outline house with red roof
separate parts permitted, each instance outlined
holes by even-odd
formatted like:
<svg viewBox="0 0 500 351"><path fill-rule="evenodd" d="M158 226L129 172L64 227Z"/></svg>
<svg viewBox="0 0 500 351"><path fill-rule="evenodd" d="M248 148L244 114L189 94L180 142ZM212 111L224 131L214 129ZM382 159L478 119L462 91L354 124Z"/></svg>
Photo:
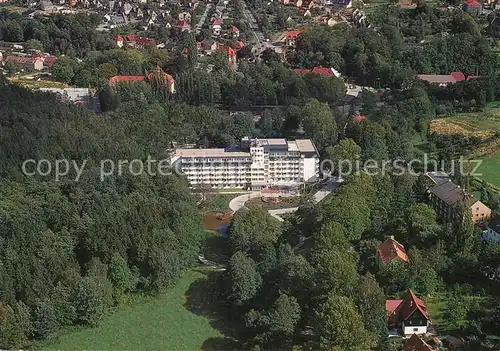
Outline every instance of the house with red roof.
<svg viewBox="0 0 500 351"><path fill-rule="evenodd" d="M440 86L446 86L450 84L453 84L457 82L465 81L466 79L465 75L462 72L458 71L457 72L453 72L448 75L433 75L421 74L417 76L418 78L431 84L434 84Z"/></svg>
<svg viewBox="0 0 500 351"><path fill-rule="evenodd" d="M352 121L355 123L359 123L358 124L366 120L366 116L361 115L357 115L357 116L352 117Z"/></svg>
<svg viewBox="0 0 500 351"><path fill-rule="evenodd" d="M293 70L297 73L301 75L304 75L312 73L315 74L325 77L340 77L340 73L333 68L324 67L318 66L320 67L315 67L311 69L300 69L300 68Z"/></svg>
<svg viewBox="0 0 500 351"><path fill-rule="evenodd" d="M228 56L228 62L230 67L234 70L236 70L237 65L237 61L236 52L234 49L227 45L223 45L221 44L216 50L222 52Z"/></svg>
<svg viewBox="0 0 500 351"><path fill-rule="evenodd" d="M404 299L399 300L386 300L386 309L387 323L389 328L400 328L406 337L413 334L425 334L430 323L430 319L426 310L426 307L423 301L417 297L411 289L409 289Z"/></svg>
<svg viewBox="0 0 500 351"><path fill-rule="evenodd" d="M158 66L155 71L151 72L146 76L114 76L109 79L108 84L111 87L115 87L119 84L129 84L134 83L141 82L146 80L149 84L166 84L170 93L175 93L175 79L170 75L166 73Z"/></svg>
<svg viewBox="0 0 500 351"><path fill-rule="evenodd" d="M434 351L434 348L433 348L423 340L422 339L422 338L415 334L414 334L409 338L407 339L404 345L403 350L404 351Z"/></svg>
<svg viewBox="0 0 500 351"><path fill-rule="evenodd" d="M21 69L30 71L34 70L39 71L45 69L51 69L54 65L56 61L56 57L52 55L40 54L34 54L30 56L28 55L11 55L7 57L5 61L13 63Z"/></svg>
<svg viewBox="0 0 500 351"><path fill-rule="evenodd" d="M189 31L191 28L188 22L184 20L177 20L174 26L177 30L184 31Z"/></svg>
<svg viewBox="0 0 500 351"><path fill-rule="evenodd" d="M155 44L154 40L146 37L138 36L134 34L130 34L124 37L128 46L131 47L138 49L144 49L149 45L155 45ZM123 37L120 36L114 37L117 44L120 48L119 41L116 40L122 38L122 44L121 44L123 47Z"/></svg>
<svg viewBox="0 0 500 351"><path fill-rule="evenodd" d="M240 32L239 28L233 25L231 28L231 33L234 38L238 38L240 34Z"/></svg>
<svg viewBox="0 0 500 351"><path fill-rule="evenodd" d="M289 31L285 32L283 40L284 41L284 45L288 47L295 47L297 38L299 37L302 32L302 30L297 30L293 31Z"/></svg>
<svg viewBox="0 0 500 351"><path fill-rule="evenodd" d="M377 260L380 266L385 265L391 262L396 259L408 263L409 259L404 247L404 246L394 239L394 236L390 236L387 240L380 244L377 250ZM365 116L358 116L361 117Z"/></svg>
<svg viewBox="0 0 500 351"><path fill-rule="evenodd" d="M475 0L468 0L464 2L462 7L464 11L471 14L475 16L477 16L481 13L482 7L481 3Z"/></svg>
<svg viewBox="0 0 500 351"><path fill-rule="evenodd" d="M238 51L242 49L244 46L245 48L245 42L243 40L239 40L236 44L235 46L235 50Z"/></svg>
<svg viewBox="0 0 500 351"><path fill-rule="evenodd" d="M114 41L116 45L120 48L124 47L123 46L124 40L123 36L119 35L118 35L114 37Z"/></svg>
<svg viewBox="0 0 500 351"><path fill-rule="evenodd" d="M218 19L214 19L211 26L213 33L213 35L219 36L222 28L221 24L222 24L220 20Z"/></svg>

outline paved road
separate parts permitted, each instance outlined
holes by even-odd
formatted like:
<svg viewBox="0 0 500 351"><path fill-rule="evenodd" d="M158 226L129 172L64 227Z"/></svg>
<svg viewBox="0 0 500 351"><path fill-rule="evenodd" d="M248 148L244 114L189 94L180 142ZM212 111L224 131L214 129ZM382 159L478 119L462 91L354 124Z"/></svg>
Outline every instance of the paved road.
<svg viewBox="0 0 500 351"><path fill-rule="evenodd" d="M209 12L212 7L212 4L207 4L207 5L204 12L201 17L198 23L195 27L195 31L197 35L200 32L203 25Z"/></svg>
<svg viewBox="0 0 500 351"><path fill-rule="evenodd" d="M318 203L328 196L332 192L344 181L341 179L334 179L332 178L319 190L313 195L313 202ZM262 196L260 191L254 191L253 192L247 193L234 198L229 202L229 207L233 213L239 210L245 206L246 201L255 198ZM287 208L272 210L268 210L271 216L272 216L280 221L285 221L279 215L288 213L292 213L298 210L298 207L291 207Z"/></svg>
<svg viewBox="0 0 500 351"><path fill-rule="evenodd" d="M243 6L243 15L246 20L255 40L257 45L256 46L257 50L259 54L262 49L263 43L265 39L263 34L260 30L256 21L253 15L247 6L245 0L242 0Z"/></svg>
<svg viewBox="0 0 500 351"><path fill-rule="evenodd" d="M289 213L293 213L297 211L298 209L298 207L292 207L290 208L279 209L273 210L268 210L269 214L281 222L285 221L284 220L280 215L286 214Z"/></svg>

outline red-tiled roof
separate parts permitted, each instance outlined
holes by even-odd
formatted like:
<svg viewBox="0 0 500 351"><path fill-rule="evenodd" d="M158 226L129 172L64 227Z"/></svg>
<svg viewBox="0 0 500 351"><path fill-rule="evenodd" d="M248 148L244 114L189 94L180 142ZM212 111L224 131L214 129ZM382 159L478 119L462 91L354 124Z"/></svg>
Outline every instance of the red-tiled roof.
<svg viewBox="0 0 500 351"><path fill-rule="evenodd" d="M184 20L180 20L176 21L175 27L182 28L188 28L190 27L188 23Z"/></svg>
<svg viewBox="0 0 500 351"><path fill-rule="evenodd" d="M245 46L245 44L243 40L241 40L237 42L235 46L235 50L237 51L241 49Z"/></svg>
<svg viewBox="0 0 500 351"><path fill-rule="evenodd" d="M453 72L449 75L452 76L457 82L464 81L466 79L464 74L462 72L458 71L459 72Z"/></svg>
<svg viewBox="0 0 500 351"><path fill-rule="evenodd" d="M239 30L236 26L232 26L231 30L234 34L235 33L239 32Z"/></svg>
<svg viewBox="0 0 500 351"><path fill-rule="evenodd" d="M289 31L285 32L285 35L286 39L295 39L300 35L302 31L298 30L294 31Z"/></svg>
<svg viewBox="0 0 500 351"><path fill-rule="evenodd" d="M230 46L224 45L219 45L218 50L219 51L220 51L227 54L230 57L236 56L236 51L232 48Z"/></svg>
<svg viewBox="0 0 500 351"><path fill-rule="evenodd" d="M123 41L123 37L120 35L116 35L118 36L115 36L114 40L117 41Z"/></svg>
<svg viewBox="0 0 500 351"><path fill-rule="evenodd" d="M407 254L403 245L398 242L391 237L381 244L378 248L377 252L378 256L382 262L382 263L386 264L393 260L393 259L398 258L405 262L409 261Z"/></svg>
<svg viewBox="0 0 500 351"><path fill-rule="evenodd" d="M217 19L214 19L212 23L213 26L217 25L219 26L221 25L221 21Z"/></svg>
<svg viewBox="0 0 500 351"><path fill-rule="evenodd" d="M154 40L146 37L137 37L136 40L136 44L145 46L149 44L153 44L154 42Z"/></svg>
<svg viewBox="0 0 500 351"><path fill-rule="evenodd" d="M415 334L414 334L408 339L407 339L404 345L403 351L433 351L432 347L423 341L420 337Z"/></svg>
<svg viewBox="0 0 500 351"><path fill-rule="evenodd" d="M124 38L128 41L135 42L137 40L137 36L134 34L130 34L128 35Z"/></svg>
<svg viewBox="0 0 500 351"><path fill-rule="evenodd" d="M175 81L173 77L165 72L158 66L157 65L156 70L157 71L151 72L147 75L148 80L151 80L155 78L161 78L162 80L166 80L169 86L171 86L173 85Z"/></svg>
<svg viewBox="0 0 500 351"><path fill-rule="evenodd" d="M411 289L408 289L408 295L401 305L400 310L401 308L401 320L403 321L409 319L413 313L418 309L423 316L428 320L429 318L426 311L426 307L424 303L421 299L417 298Z"/></svg>
<svg viewBox="0 0 500 351"><path fill-rule="evenodd" d="M358 116L353 117L353 121L357 123L359 123L367 119L366 118L366 117L362 115L358 115Z"/></svg>
<svg viewBox="0 0 500 351"><path fill-rule="evenodd" d="M9 61L20 64L28 64L33 62L33 58L28 56L9 56L5 59L8 61Z"/></svg>
<svg viewBox="0 0 500 351"><path fill-rule="evenodd" d="M114 76L110 78L108 82L109 85L112 86L116 85L117 83L130 82L135 82L142 81L146 78L143 76Z"/></svg>
<svg viewBox="0 0 500 351"><path fill-rule="evenodd" d="M397 324L409 319L417 309L425 319L429 321L429 317L426 311L426 307L424 303L421 299L417 298L411 289L408 289L407 296L402 300L386 300L386 312L389 324Z"/></svg>
<svg viewBox="0 0 500 351"><path fill-rule="evenodd" d="M310 73L313 71L310 69L297 68L293 70L300 75L304 75L308 73Z"/></svg>
<svg viewBox="0 0 500 351"><path fill-rule="evenodd" d="M323 76L331 76L335 77L335 74L331 68L321 67L314 67L312 70L313 73L316 73Z"/></svg>
<svg viewBox="0 0 500 351"><path fill-rule="evenodd" d="M458 82L463 81L466 79L464 74L461 72L453 72L448 75L432 75L422 74L418 75L418 78L422 80L426 81L430 83L441 84L446 84Z"/></svg>
<svg viewBox="0 0 500 351"><path fill-rule="evenodd" d="M468 7L481 7L481 4L475 0L469 0L464 3L464 5L466 5Z"/></svg>
<svg viewBox="0 0 500 351"><path fill-rule="evenodd" d="M328 76L332 77L336 77L336 75L333 70L332 68L322 67L315 67L311 69L295 69L295 72L301 75L304 75L310 73L314 73L323 76L328 77Z"/></svg>

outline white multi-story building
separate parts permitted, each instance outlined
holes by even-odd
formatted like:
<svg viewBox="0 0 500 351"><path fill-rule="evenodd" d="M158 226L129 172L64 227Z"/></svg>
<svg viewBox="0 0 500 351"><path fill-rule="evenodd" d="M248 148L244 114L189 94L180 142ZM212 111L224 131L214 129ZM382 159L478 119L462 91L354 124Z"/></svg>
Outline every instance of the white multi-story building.
<svg viewBox="0 0 500 351"><path fill-rule="evenodd" d="M310 139L290 141L283 139L256 139L242 138L240 147L225 149L221 148L203 149L176 149L171 156L171 164L175 166L176 170L186 176L191 186L208 186L214 188L246 188L259 189L270 186L296 186L302 183L318 180L319 172L319 153Z"/></svg>

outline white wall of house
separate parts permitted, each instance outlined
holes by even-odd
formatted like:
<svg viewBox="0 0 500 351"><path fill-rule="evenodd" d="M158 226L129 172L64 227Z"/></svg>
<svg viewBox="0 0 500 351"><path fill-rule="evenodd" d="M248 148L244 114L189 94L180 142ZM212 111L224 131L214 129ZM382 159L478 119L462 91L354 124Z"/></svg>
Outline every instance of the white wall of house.
<svg viewBox="0 0 500 351"><path fill-rule="evenodd" d="M427 333L427 326L404 326L403 324L403 331L405 335L419 334L423 334Z"/></svg>

